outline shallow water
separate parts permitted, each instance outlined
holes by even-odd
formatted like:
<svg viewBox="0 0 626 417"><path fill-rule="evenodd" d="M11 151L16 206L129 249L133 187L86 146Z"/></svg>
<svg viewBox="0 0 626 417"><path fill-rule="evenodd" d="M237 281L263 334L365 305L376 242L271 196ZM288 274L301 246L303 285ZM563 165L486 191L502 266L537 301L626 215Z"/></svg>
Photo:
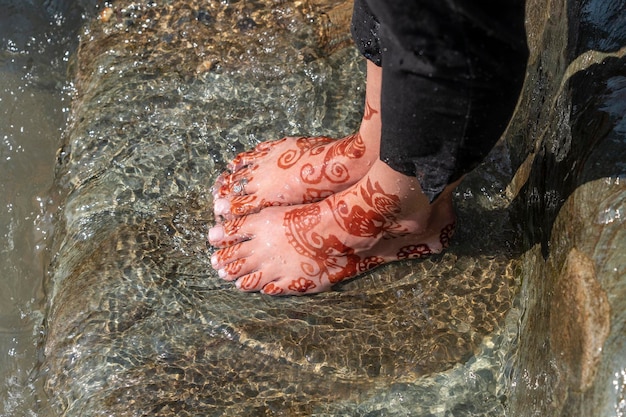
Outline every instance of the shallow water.
<svg viewBox="0 0 626 417"><path fill-rule="evenodd" d="M43 292L44 264L43 258L48 228L43 211L52 182L55 154L69 105L69 85L66 81L65 71L70 51L77 44L70 28L76 26L76 14L73 20L60 15L50 16L40 2L17 0L12 1L0 0L0 119L0 371L0 416L39 415L36 411L42 407L33 370L38 357L45 296Z"/></svg>
<svg viewBox="0 0 626 417"><path fill-rule="evenodd" d="M120 108L123 128L96 138L88 128L84 143L93 146L92 153L75 164L88 182L113 145L105 140L125 135L132 140L106 176L112 186L109 200L92 197L79 179L78 192L68 201L74 205L76 217L96 220L111 229L99 229L84 222L74 229L69 242L80 247L74 253L80 262L94 236L110 251L86 267L95 283L86 286L92 296L66 291L66 305L80 312L94 313L94 321L59 313L60 329L50 351L50 364L59 366L51 376L50 403L58 408L73 406L67 415L113 415L105 407L118 405L122 416L162 401L161 415L180 415L174 407L189 405L190 415L221 401L214 415L253 415L245 412L247 406L255 407L259 392L245 384L258 375L267 376L262 394L274 394L272 406L284 407L284 391L272 387L287 387L292 392L315 392L327 397L309 399L317 416L505 416L510 393L507 387L517 382L529 391L531 399L520 407L525 413L537 413L530 404L554 402L554 391L543 386L566 375L545 355L527 351L538 361L535 374L520 366L513 372L521 312L529 302L543 299L535 293L522 293L521 301L505 291L499 305L508 315L496 315L496 320L476 320L494 283L519 287L515 235L521 233L508 218L508 201L504 194L508 171L507 151L494 153L488 167L482 167L462 184L455 198L460 212L459 235L446 255L433 260L386 267L340 286L339 291L314 298L267 300L257 295L242 295L202 268L196 255L202 253L206 223L189 203L209 204L193 193L182 195L175 188L189 191L188 180L204 168L211 175L238 151L264 139L266 126L248 128L244 121L233 128L222 114L204 116L215 108L208 98L233 98L232 90L247 80L226 80L209 74L194 81L174 80L173 89L167 90L167 77L126 78L137 83L121 87L112 79L101 97L115 103L131 101ZM75 38L62 14L47 14L39 1L0 0L0 416L52 416L36 365L42 354L41 336L45 300L51 296L42 292L49 221L42 216L71 88L65 81L66 58L72 46L63 46L63 40ZM383 374L407 358L393 355L399 350L378 353L380 344L370 342L379 327L386 331L378 340L392 343L414 338L425 318L451 335L466 333L473 323L487 325L477 332L473 353L442 371L388 384ZM303 128L307 132L331 133L338 120L316 105L314 115L301 110L306 107L297 99L265 119L272 131ZM331 381L332 367L318 371L321 363L356 374L359 385L325 392L315 386ZM605 109L615 117L623 115L622 78L611 78ZM153 148L137 142L131 115L148 114L146 128L155 137ZM218 145L219 151L201 153L210 167L193 164L199 150L192 138ZM102 111L97 102L85 125L90 128L114 114L115 105ZM312 81L308 93L319 98L328 90L315 88L320 67L305 65ZM248 93L228 115L246 119L256 113L236 112L251 107ZM172 163L162 175L160 161L171 161L170 144L181 145L176 149L184 163ZM118 278L105 295L97 292L100 277ZM619 208L601 212L603 225L618 220ZM605 379L617 390L624 387L624 371ZM350 326L359 327L362 318L369 320L353 338L334 337L333 331L351 336ZM458 355L446 340L429 346L442 349L436 353ZM211 126L224 126L236 133L212 138ZM143 166L122 158L145 150ZM623 354L609 359L612 369L623 369ZM336 317L325 310L355 314L357 319ZM71 0L58 0L59 10L65 13ZM112 269L101 275L88 267L105 266ZM408 344L413 351L434 340L424 336L424 344ZM388 303L410 300L395 311ZM623 400L611 415L623 415ZM263 86L248 86L254 97ZM118 264L130 267L117 277ZM289 91L302 87L301 81L289 85ZM282 383L280 370L292 371ZM389 326L390 318L409 318ZM343 356L332 348L348 346ZM624 133L623 117L615 131ZM307 336L315 343L295 343ZM232 381L237 375L244 375L238 386ZM382 299L373 309L368 301ZM189 113L188 102L199 106ZM126 197L133 197L129 212ZM165 242L165 249L150 244ZM318 334L306 334L317 326Z"/></svg>
<svg viewBox="0 0 626 417"><path fill-rule="evenodd" d="M493 416L504 414L502 391L516 320L505 321L516 287L510 255L512 231L503 195L508 168L505 153L463 184L457 197L463 228L447 254L432 260L388 266L336 287L337 291L306 298L269 299L258 294L242 294L217 278L207 263L206 229L211 223L209 186L230 157L260 141L288 134L344 135L356 128L363 106L363 61L351 47L331 54L317 35L316 13L306 12L308 2L296 2L289 13L272 2L207 3L163 0L148 7L134 2L116 3L115 18L94 22L78 56L77 93L57 177L65 202L55 238L58 251L52 267L52 298L46 344L47 385L56 408L70 415L214 415L336 415ZM240 25L242 12L251 15L258 24L235 31L222 30ZM497 231L486 239L484 228Z"/></svg>
<svg viewBox="0 0 626 417"><path fill-rule="evenodd" d="M230 82L223 77L208 75L190 83L175 76L170 87L165 76L157 82L150 77L125 78L133 82L120 86L119 81L109 80L100 100L113 103L112 107L94 105L93 114L85 123L102 137L85 136L83 144L94 146L75 166L83 171L71 173L87 182L96 177L94 188L108 180L114 188L100 194L84 186L68 202L76 208L76 216L95 220L92 225L82 224L74 242L90 240L93 231L107 239L106 230L98 230L98 221L109 225L112 212L120 220L138 222L119 232L125 244L117 247L121 257L107 252L102 265L117 270L123 263L148 273L131 284L122 277L125 286L112 285L106 297L96 293L83 299L102 303L104 321L97 318L88 325L106 324L107 335L95 343L88 334L75 345L67 336L68 348L76 350L76 366L49 377L61 379L57 386L68 388L51 400L57 406L62 406L66 397L77 399L74 413L84 400L86 407L99 404L101 382L116 384L107 379L112 372L121 380L138 372L137 393L143 393L149 382L149 375L141 376L141 366L134 367L135 360L150 368L152 348L157 355L156 365L166 359L170 365L166 370L184 371L199 371L212 385L210 355L228 355L230 349L207 351L206 356L196 364L186 362L187 352L204 352L205 340L221 342L228 349L226 339L244 337L259 339L259 349L285 349L294 375L333 379L330 370L317 374L306 367L317 358L306 349L317 345L291 346L281 335L281 328L271 328L273 316L298 328L303 338L314 325L326 324L331 339L342 327L325 315L324 299L346 312L360 314L371 323L372 335L377 326L385 327L385 311L395 312L393 303L417 303L413 316L405 323L394 323L388 334L394 339L382 342L403 342L402 332L427 321L424 332L450 327L461 339L471 332L476 355L471 356L468 351L455 352L448 340L429 341L419 348L431 347L455 358L461 353L466 360L439 373L386 385L368 370L350 363L342 368L340 362L344 357L323 335L311 335L313 342L330 349L326 363L362 377L363 391L344 395L331 393L332 403L312 401L319 415L455 416L498 416L504 413L505 387L511 361L508 354L515 339L519 310L514 305L506 319L497 316L485 321L486 329L470 330L473 324L483 324L479 315L486 304L481 304L490 294L481 294L481 289L465 285L469 282L494 282L493 291L509 285L513 268L507 266L499 247L507 247L510 233L498 235L502 240L483 246L484 256L474 260L468 253L475 255L480 242L472 236L486 226L499 229L510 227L506 216L496 215L507 206L503 193L507 168L506 158L494 161L495 171L482 170L463 184L457 196L462 221L468 226L459 232L459 241L472 243L454 246L442 259L378 270L372 274L344 285L341 294L322 296L312 299L273 300L273 305L256 296L242 296L220 282L205 269L200 276L202 263L195 258L206 226L197 216L196 208L186 206L194 197L178 195L173 186L186 190L199 187L195 181L208 171L213 175L235 152L264 139L268 123L270 132L305 129L309 133L330 133L342 123L347 123L346 132L354 127L359 113L353 106L344 109L323 91L326 76L331 81L325 61L308 64L304 75L289 74L294 91L308 85L308 91L322 103L313 114L306 112L308 98L293 98L284 114L277 106L266 120L256 120L262 126L250 128L243 120L234 127L220 115L210 115L219 96L231 103L233 119L253 117L243 109L255 110L248 96L244 102L234 92L237 88L258 95L257 86L246 86L244 79ZM7 146L2 145L2 168L3 187L12 187L12 191L2 190L2 204L1 221L7 223L2 254L7 254L7 282L11 289L23 289L0 307L7 332L7 346L2 345L2 377L8 392L2 392L2 415L53 415L47 406L37 374L32 371L40 352L38 344L44 302L49 296L42 293L43 268L37 247L45 245L48 233L46 219L40 219L48 188L52 181L56 150L64 123L70 86L65 83L66 48L60 45L67 31L66 22L50 19L42 12L33 13L28 4L12 7L19 19L15 19L26 40L34 36L32 43L19 44L16 29L3 36L2 70L8 74L1 82L9 97L17 96L21 111L2 109L2 125L7 127ZM152 266L150 257L140 252L146 245L142 238L168 238L161 235L163 227L171 232L173 251L167 252L169 241L164 240L163 253L175 262L178 275L171 285L151 287L152 272L161 270ZM369 367L379 361L381 374L409 358L393 357L397 345L379 357L376 351L380 346L364 346L353 346L356 353L363 352L362 363ZM236 371L251 364L250 370L259 365L245 358L232 357L216 370L218 376L231 367ZM135 143L140 126L144 132L159 132L153 143ZM110 155L129 156L129 161L116 158L116 165L105 174L91 175L108 164ZM129 137L130 145L119 145L126 153L111 152L115 142L103 138ZM64 365L63 347L51 352L51 361ZM229 136L214 138L207 125L216 130L223 125ZM442 294L462 303L441 305L436 298ZM510 307L510 292L504 291L500 306L504 310ZM107 123L111 114L119 103L120 117L115 124ZM130 339L119 333L138 322ZM344 114L344 119L323 112L330 107ZM198 406L211 407L204 396L195 397ZM279 340L264 340L269 328L276 333ZM189 157L186 141L179 138L188 139L197 155ZM130 159L136 146L144 151L137 160ZM446 283L420 278L430 275L443 277ZM381 299L378 313L366 303ZM358 295L364 288L375 294L360 299ZM299 381L295 389L301 389L315 379ZM350 80L348 90L359 91L359 84ZM161 163L168 162L167 177L159 177L163 172ZM56 343L75 329L68 327L68 333L53 337ZM93 416L106 410L85 408ZM205 141L212 146L210 155L201 145ZM250 313L240 315L239 306L247 306ZM272 104L259 101L258 107L267 109ZM156 380L167 389L170 380ZM124 208L129 204L137 212L131 214ZM190 162L202 160L205 166L199 167ZM198 323L202 323L203 334L197 334ZM347 319L346 327L353 322L358 324L358 319ZM407 343L403 352L410 352L413 348ZM105 275L96 269L95 279ZM445 322L451 313L455 322ZM132 260L136 253L146 257ZM180 337L180 342L170 339L173 335ZM409 337L419 341L420 336L413 334ZM226 405L231 398L220 398ZM267 370L258 368L262 377ZM206 97L217 97L211 103ZM264 318L265 323L259 323L257 318ZM174 216L170 210L179 209Z"/></svg>

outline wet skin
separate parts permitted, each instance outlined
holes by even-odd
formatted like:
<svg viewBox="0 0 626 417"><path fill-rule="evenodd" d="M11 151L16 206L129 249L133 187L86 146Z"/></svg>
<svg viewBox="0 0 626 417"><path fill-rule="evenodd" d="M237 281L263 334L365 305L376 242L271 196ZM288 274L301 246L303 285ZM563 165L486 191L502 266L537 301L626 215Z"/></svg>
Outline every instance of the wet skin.
<svg viewBox="0 0 626 417"><path fill-rule="evenodd" d="M214 212L218 221L256 212L266 207L300 204L318 201L353 185L366 174L379 155L381 125L380 114L380 89L382 73L380 68L368 62L367 71L365 109L359 130L354 134L337 140L326 137L289 137L274 141L262 143L252 150L239 155L228 165L228 171L220 175L213 186Z"/></svg>
<svg viewBox="0 0 626 417"><path fill-rule="evenodd" d="M219 176L213 188L216 225L209 230L209 243L218 249L212 256L211 262L221 278L234 283L242 291L258 291L272 295L309 294L329 290L332 285L386 263L399 260L424 257L441 251L447 247L454 231L455 218L451 196L454 185L450 186L431 205L416 179L397 172L378 159L381 127L380 106L381 69L368 62L365 110L359 132L338 140L322 137L290 137L261 144L251 151L240 154L229 165L229 170Z"/></svg>
<svg viewBox="0 0 626 417"><path fill-rule="evenodd" d="M260 291L267 294L280 295L314 293L329 290L332 285L388 262L421 257L440 252L447 246L454 230L455 217L451 200L451 190L447 191L431 205L414 178L397 173L381 161L377 161L362 179L344 191L336 193L319 202L285 207L268 207L257 213L233 218L209 229L209 242L218 249L210 260L222 279L236 282L236 287L244 291Z"/></svg>

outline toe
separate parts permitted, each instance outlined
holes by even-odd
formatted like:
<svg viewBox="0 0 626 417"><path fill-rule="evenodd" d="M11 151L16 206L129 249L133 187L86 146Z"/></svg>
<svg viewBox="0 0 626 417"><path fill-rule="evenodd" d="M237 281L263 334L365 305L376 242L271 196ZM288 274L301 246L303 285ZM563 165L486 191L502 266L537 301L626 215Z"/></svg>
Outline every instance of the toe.
<svg viewBox="0 0 626 417"><path fill-rule="evenodd" d="M213 268L218 270L223 268L227 264L232 262L246 255L241 252L242 244L238 243L216 251L212 254L211 259L211 264Z"/></svg>
<svg viewBox="0 0 626 417"><path fill-rule="evenodd" d="M249 165L251 166L246 166L240 169L233 172L228 177L228 181L232 183L238 183L242 180L249 182L252 178L253 172L258 169L258 165Z"/></svg>
<svg viewBox="0 0 626 417"><path fill-rule="evenodd" d="M256 159L255 155L259 152L254 149L252 150L246 151L239 154L228 164L228 169L233 172L238 170L246 166L252 161Z"/></svg>
<svg viewBox="0 0 626 417"><path fill-rule="evenodd" d="M231 174L223 178L219 187L216 191L214 197L217 198L225 198L241 192L241 184L237 181L233 181Z"/></svg>
<svg viewBox="0 0 626 417"><path fill-rule="evenodd" d="M219 277L227 281L232 281L248 273L247 269L243 269L246 267L247 259L245 258L241 258L227 264L222 268L218 270Z"/></svg>
<svg viewBox="0 0 626 417"><path fill-rule="evenodd" d="M238 279L241 277L254 273L261 264L255 256L244 253L246 249L245 247L240 247L240 251L234 251L236 256L241 256L218 267L218 273L219 277L227 281L233 281Z"/></svg>
<svg viewBox="0 0 626 417"><path fill-rule="evenodd" d="M219 177L213 188L213 194L214 198L222 198L245 194L247 194L254 191L254 185L251 183L253 179L253 174L258 168L258 166L250 166L241 169L230 174L224 174Z"/></svg>
<svg viewBox="0 0 626 417"><path fill-rule="evenodd" d="M226 180L231 173L230 171L222 171L217 177L214 182L212 188L211 186L211 190L214 194L223 185Z"/></svg>
<svg viewBox="0 0 626 417"><path fill-rule="evenodd" d="M241 228L248 216L244 216L231 220L226 221L222 224L218 224L208 230L208 241L213 247L220 248L224 248L248 240L251 236L241 230Z"/></svg>
<svg viewBox="0 0 626 417"><path fill-rule="evenodd" d="M247 196L234 197L230 203L228 208L228 212L221 215L242 216L258 212L263 208L263 201L254 195L245 195Z"/></svg>
<svg viewBox="0 0 626 417"><path fill-rule="evenodd" d="M209 229L208 234L208 240L210 244L214 246L216 245L224 239L225 235L223 226L219 224Z"/></svg>
<svg viewBox="0 0 626 417"><path fill-rule="evenodd" d="M261 292L262 293L268 295L276 296L281 295L288 295L286 294L285 294L285 290L280 286L275 284L274 282L271 282L262 287Z"/></svg>
<svg viewBox="0 0 626 417"><path fill-rule="evenodd" d="M216 218L227 216L231 213L231 204L229 200L225 198L218 198L214 200L214 214Z"/></svg>
<svg viewBox="0 0 626 417"><path fill-rule="evenodd" d="M236 286L239 290L247 292L254 292L261 291L265 284L264 276L262 271L255 271L240 277L236 282Z"/></svg>

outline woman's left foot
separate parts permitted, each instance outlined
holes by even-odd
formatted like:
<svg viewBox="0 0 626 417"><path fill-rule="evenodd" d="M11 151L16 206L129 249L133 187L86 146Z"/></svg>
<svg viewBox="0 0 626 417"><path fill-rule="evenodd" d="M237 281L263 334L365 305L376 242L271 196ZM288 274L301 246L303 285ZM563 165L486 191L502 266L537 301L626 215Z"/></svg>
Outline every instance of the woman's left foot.
<svg viewBox="0 0 626 417"><path fill-rule="evenodd" d="M220 175L213 186L214 212L217 221L227 220L257 212L267 207L306 204L322 200L330 195L347 189L363 177L379 157L381 130L380 95L382 84L382 69L368 61L364 112L358 132L340 139L332 139L325 137L289 137L274 141L263 142L254 149L240 154L229 164L228 170Z"/></svg>
<svg viewBox="0 0 626 417"><path fill-rule="evenodd" d="M388 262L423 257L440 252L447 247L454 231L455 217L451 199L452 186L445 190L432 205L423 193L416 179L396 172L379 160L361 180L349 188L318 202L287 207L268 207L257 213L232 219L209 229L209 242L218 249L210 260L221 278L236 282L236 287L244 291L259 291L270 295L310 294L329 290L332 285Z"/></svg>

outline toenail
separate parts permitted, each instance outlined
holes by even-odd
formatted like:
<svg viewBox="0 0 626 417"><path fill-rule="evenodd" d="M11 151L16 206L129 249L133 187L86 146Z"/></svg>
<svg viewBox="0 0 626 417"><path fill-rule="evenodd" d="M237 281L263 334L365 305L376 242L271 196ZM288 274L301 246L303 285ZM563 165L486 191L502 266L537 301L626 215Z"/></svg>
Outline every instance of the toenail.
<svg viewBox="0 0 626 417"><path fill-rule="evenodd" d="M210 259L211 264L213 268L217 268L218 260L218 258L216 254L213 254Z"/></svg>
<svg viewBox="0 0 626 417"><path fill-rule="evenodd" d="M210 228L208 234L208 238L210 242L217 242L224 238L224 231L222 227L220 226L215 226L217 227Z"/></svg>
<svg viewBox="0 0 626 417"><path fill-rule="evenodd" d="M214 201L214 210L215 214L220 215L230 213L230 204L228 200L226 199L221 199L221 198Z"/></svg>
<svg viewBox="0 0 626 417"><path fill-rule="evenodd" d="M218 276L223 279L227 277L227 272L223 269L219 269L218 272Z"/></svg>

